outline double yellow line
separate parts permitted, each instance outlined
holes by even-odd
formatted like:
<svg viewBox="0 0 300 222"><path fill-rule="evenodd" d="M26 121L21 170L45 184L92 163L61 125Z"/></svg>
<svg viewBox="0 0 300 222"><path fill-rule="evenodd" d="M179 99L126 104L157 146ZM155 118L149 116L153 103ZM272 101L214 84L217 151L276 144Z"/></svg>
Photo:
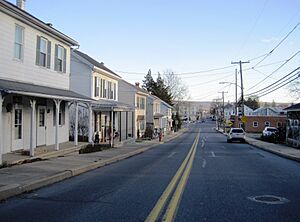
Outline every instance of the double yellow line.
<svg viewBox="0 0 300 222"><path fill-rule="evenodd" d="M190 173L194 159L197 147L198 142L200 137L200 128L199 131L192 146L183 162L172 179L154 207L144 222L153 222L159 219L161 213L175 188L176 189L171 199L163 217L163 221L167 221L167 222L175 220L176 213L179 206L182 195Z"/></svg>

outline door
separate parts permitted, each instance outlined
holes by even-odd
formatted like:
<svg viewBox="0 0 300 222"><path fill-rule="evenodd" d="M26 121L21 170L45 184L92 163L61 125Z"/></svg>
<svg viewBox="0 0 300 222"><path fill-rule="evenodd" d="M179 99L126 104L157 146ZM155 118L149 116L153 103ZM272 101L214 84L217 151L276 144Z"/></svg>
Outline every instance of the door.
<svg viewBox="0 0 300 222"><path fill-rule="evenodd" d="M12 144L12 151L23 149L23 109L19 107L15 107L13 113L13 121Z"/></svg>
<svg viewBox="0 0 300 222"><path fill-rule="evenodd" d="M38 119L37 124L37 146L46 145L46 112L46 107L38 106L38 111L37 115Z"/></svg>

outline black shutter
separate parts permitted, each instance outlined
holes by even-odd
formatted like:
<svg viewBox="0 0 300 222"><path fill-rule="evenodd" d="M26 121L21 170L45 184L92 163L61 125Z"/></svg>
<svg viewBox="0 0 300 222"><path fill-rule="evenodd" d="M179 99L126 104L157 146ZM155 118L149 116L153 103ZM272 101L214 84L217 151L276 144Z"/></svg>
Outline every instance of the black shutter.
<svg viewBox="0 0 300 222"><path fill-rule="evenodd" d="M67 51L64 47L63 56L63 72L66 73L66 60L67 54L66 56L67 52Z"/></svg>
<svg viewBox="0 0 300 222"><path fill-rule="evenodd" d="M40 57L40 39L41 41L40 36L37 36L36 52L36 65L40 65L40 61L39 63Z"/></svg>
<svg viewBox="0 0 300 222"><path fill-rule="evenodd" d="M47 63L46 67L50 69L51 59L51 43L48 39L47 44L48 42L47 47L47 60L46 65Z"/></svg>
<svg viewBox="0 0 300 222"><path fill-rule="evenodd" d="M54 66L54 70L58 71L58 46L59 45L55 44L55 57Z"/></svg>

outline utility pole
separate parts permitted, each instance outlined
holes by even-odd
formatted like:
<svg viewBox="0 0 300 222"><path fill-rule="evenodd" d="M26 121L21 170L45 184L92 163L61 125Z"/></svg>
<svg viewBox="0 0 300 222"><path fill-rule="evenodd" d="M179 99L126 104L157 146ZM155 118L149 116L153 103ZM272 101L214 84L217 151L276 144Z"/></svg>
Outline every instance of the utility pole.
<svg viewBox="0 0 300 222"><path fill-rule="evenodd" d="M229 93L227 92L221 91L223 92L218 92L221 93L222 93L222 120L223 128L223 132L225 132L225 122L224 124L225 116L225 112L224 114L225 109L224 98L224 93Z"/></svg>
<svg viewBox="0 0 300 222"><path fill-rule="evenodd" d="M244 116L244 99L243 88L243 84L242 69L242 64L246 63L250 63L251 62L247 61L242 62L241 60L237 62L231 62L231 64L239 64L240 68L240 72L241 84L241 96L242 112L242 116Z"/></svg>
<svg viewBox="0 0 300 222"><path fill-rule="evenodd" d="M237 69L235 69L235 121L234 123L235 127L238 127L238 106L237 91Z"/></svg>

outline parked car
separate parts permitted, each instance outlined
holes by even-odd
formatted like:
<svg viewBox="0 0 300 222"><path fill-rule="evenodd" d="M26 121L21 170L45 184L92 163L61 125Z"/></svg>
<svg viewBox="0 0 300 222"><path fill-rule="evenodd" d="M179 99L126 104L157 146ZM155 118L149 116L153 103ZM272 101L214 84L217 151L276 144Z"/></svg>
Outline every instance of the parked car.
<svg viewBox="0 0 300 222"><path fill-rule="evenodd" d="M231 128L227 136L227 142L229 143L233 141L236 141L245 142L245 133L243 129L241 128Z"/></svg>
<svg viewBox="0 0 300 222"><path fill-rule="evenodd" d="M278 129L274 127L265 127L265 128L262 133L263 138L264 137L267 137L272 135L276 133L278 133Z"/></svg>
<svg viewBox="0 0 300 222"><path fill-rule="evenodd" d="M264 140L271 142L273 142L277 143L278 141L279 134L279 130L277 128L273 127L265 127L265 129L263 130L261 138Z"/></svg>

